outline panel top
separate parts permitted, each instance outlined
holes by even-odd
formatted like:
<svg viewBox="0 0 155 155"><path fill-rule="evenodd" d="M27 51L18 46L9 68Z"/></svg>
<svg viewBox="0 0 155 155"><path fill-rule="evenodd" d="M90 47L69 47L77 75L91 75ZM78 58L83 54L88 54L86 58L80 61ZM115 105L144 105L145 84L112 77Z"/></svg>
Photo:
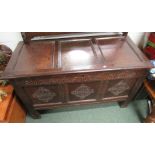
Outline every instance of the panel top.
<svg viewBox="0 0 155 155"><path fill-rule="evenodd" d="M93 37L82 38L66 39L53 40L39 41L32 41L28 44L25 44L22 42L19 43L4 73L3 74L3 78L7 79L21 77L26 77L48 75L61 74L76 73L83 72L104 71L113 70L143 68L150 68L152 67L148 60L144 55L134 44L128 36L125 40L124 38L110 37L93 36Z"/></svg>

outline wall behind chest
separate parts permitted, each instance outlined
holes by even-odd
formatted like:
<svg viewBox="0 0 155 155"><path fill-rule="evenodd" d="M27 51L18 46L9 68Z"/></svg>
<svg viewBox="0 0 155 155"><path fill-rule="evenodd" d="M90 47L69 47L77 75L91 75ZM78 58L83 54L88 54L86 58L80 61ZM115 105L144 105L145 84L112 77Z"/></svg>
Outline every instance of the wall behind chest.
<svg viewBox="0 0 155 155"><path fill-rule="evenodd" d="M20 32L0 32L0 44L4 44L11 48L13 50L15 49L19 41L23 40L22 39ZM137 46L141 47L143 43L143 40L144 32L130 32L129 35L133 41L134 41Z"/></svg>
<svg viewBox="0 0 155 155"><path fill-rule="evenodd" d="M4 44L11 48L13 51L15 49L18 43L18 42L22 40L21 34L18 32L0 32L0 44Z"/></svg>

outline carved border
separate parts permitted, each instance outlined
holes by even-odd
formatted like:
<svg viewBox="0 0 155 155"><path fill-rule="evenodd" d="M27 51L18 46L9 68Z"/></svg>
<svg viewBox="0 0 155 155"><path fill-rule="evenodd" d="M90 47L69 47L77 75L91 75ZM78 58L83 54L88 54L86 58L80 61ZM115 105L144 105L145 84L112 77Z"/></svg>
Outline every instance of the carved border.
<svg viewBox="0 0 155 155"><path fill-rule="evenodd" d="M21 79L16 80L16 85L27 86L36 86L43 85L60 84L70 83L83 82L100 81L105 80L109 80L126 79L135 78L143 76L147 73L145 72L141 70L142 71L116 71L108 72L92 73L88 73L69 75L70 74L53 76L43 77L37 77Z"/></svg>

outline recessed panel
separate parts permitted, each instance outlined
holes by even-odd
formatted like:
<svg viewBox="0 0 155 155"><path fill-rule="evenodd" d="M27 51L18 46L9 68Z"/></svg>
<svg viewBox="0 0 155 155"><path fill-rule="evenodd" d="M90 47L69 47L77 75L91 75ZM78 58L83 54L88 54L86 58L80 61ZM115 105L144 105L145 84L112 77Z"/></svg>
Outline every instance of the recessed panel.
<svg viewBox="0 0 155 155"><path fill-rule="evenodd" d="M69 97L69 101L85 100L93 99L96 100L99 88L99 82L90 82L92 83L87 82L85 83L78 83L68 84Z"/></svg>
<svg viewBox="0 0 155 155"><path fill-rule="evenodd" d="M134 49L131 49L129 44L120 39L107 39L100 38L96 39L97 44L100 50L100 51L104 57L105 61L105 65L108 67L126 67L137 66L142 63L142 61L140 57L138 55Z"/></svg>
<svg viewBox="0 0 155 155"><path fill-rule="evenodd" d="M104 90L105 91L105 92L102 97L103 98L115 97L122 96L126 96L130 93L129 92L133 86L134 82L135 84L135 79L124 79L120 80L115 80L109 81L106 91ZM104 88L104 87L103 85L103 90Z"/></svg>
<svg viewBox="0 0 155 155"><path fill-rule="evenodd" d="M61 64L63 69L66 70L74 70L89 69L93 69L99 64L98 57L97 52L96 54L96 49L95 49L93 44L91 40L73 40L71 41L65 41L60 43L61 45L59 49L59 52L61 52L61 58L62 62Z"/></svg>
<svg viewBox="0 0 155 155"><path fill-rule="evenodd" d="M50 86L41 86L29 87L25 87L24 89L28 95L31 99L34 105L35 104L51 103L56 104L62 102L60 97L60 93L59 92L61 91L59 87L57 86L59 85L52 85Z"/></svg>
<svg viewBox="0 0 155 155"><path fill-rule="evenodd" d="M33 72L44 71L55 68L54 67L54 60L55 46L54 42L50 41L52 42L34 42L27 44L24 45L22 49L22 50L18 56L18 58L17 62L15 66L15 71L20 72Z"/></svg>

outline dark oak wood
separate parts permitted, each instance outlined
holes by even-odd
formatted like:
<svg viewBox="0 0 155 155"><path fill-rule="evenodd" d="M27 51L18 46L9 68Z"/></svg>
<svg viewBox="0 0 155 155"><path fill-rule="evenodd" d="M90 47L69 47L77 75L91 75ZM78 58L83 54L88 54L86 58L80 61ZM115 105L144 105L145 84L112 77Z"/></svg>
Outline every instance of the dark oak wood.
<svg viewBox="0 0 155 155"><path fill-rule="evenodd" d="M67 106L81 105L115 101L127 103L132 100L147 74L147 70L152 67L148 60L139 49L138 49L127 35L127 33L77 33L70 33L72 32L61 33L51 32L46 34L54 36L54 38L45 40L30 40L35 37L45 35L44 33L31 33L25 32L25 42L29 43L20 42L15 51L3 75L3 79L9 79L14 86L17 94L22 101L29 113L36 118L40 116L36 110L57 108Z"/></svg>

